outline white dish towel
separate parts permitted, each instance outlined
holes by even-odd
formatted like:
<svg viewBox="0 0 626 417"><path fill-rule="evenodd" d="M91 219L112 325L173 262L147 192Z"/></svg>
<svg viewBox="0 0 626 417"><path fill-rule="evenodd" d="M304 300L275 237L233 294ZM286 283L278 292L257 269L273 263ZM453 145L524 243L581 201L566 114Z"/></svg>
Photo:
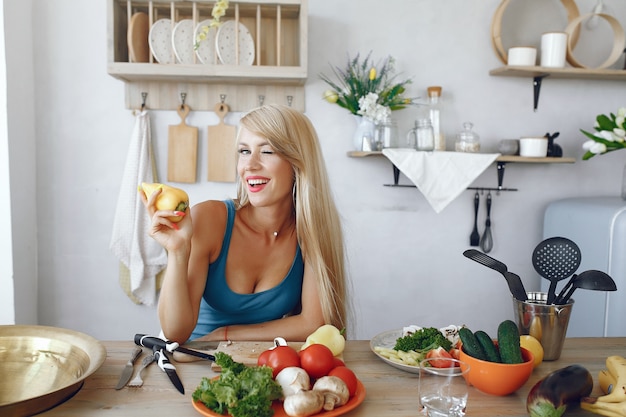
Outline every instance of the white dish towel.
<svg viewBox="0 0 626 417"><path fill-rule="evenodd" d="M164 248L148 235L150 220L138 194L138 185L142 182L156 182L151 145L150 119L147 110L137 112L135 125L133 130L117 204L110 249L130 271L130 289L134 297L142 303L148 305L155 305L157 293L156 275L166 267L167 257Z"/></svg>
<svg viewBox="0 0 626 417"><path fill-rule="evenodd" d="M487 168L495 161L500 154L467 153L459 152L426 152L409 149L390 149L383 149L383 154L405 175L411 180L422 193L436 213L440 213L443 209L455 199Z"/></svg>

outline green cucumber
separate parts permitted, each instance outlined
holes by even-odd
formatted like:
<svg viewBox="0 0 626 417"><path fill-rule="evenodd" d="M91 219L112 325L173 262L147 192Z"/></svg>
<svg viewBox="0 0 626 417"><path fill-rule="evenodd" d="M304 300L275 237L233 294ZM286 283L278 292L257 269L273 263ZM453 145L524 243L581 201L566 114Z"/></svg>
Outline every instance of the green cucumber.
<svg viewBox="0 0 626 417"><path fill-rule="evenodd" d="M504 320L498 327L498 340L499 350L502 362L503 363L512 364L523 363L524 361L522 357L520 343L520 337L519 330L515 322L508 320Z"/></svg>
<svg viewBox="0 0 626 417"><path fill-rule="evenodd" d="M487 360L485 352L472 331L465 327L462 327L458 333L462 343L462 348L465 353L477 359L483 360Z"/></svg>
<svg viewBox="0 0 626 417"><path fill-rule="evenodd" d="M480 344L484 351L486 355L488 361L492 362L501 363L502 361L498 349L489 336L486 332L480 330L473 333Z"/></svg>

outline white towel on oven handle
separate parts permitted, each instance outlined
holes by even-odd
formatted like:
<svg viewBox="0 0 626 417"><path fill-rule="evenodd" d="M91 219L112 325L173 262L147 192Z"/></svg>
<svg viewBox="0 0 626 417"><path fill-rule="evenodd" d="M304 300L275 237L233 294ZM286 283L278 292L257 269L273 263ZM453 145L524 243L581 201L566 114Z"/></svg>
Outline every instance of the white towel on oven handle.
<svg viewBox="0 0 626 417"><path fill-rule="evenodd" d="M150 118L147 109L137 112L118 199L110 247L112 251L128 269L130 274L130 289L134 297L142 303L148 305L155 305L157 294L156 275L165 268L167 260L166 252L162 246L148 235L150 220L138 194L138 187L141 182L157 182L157 178L151 144Z"/></svg>

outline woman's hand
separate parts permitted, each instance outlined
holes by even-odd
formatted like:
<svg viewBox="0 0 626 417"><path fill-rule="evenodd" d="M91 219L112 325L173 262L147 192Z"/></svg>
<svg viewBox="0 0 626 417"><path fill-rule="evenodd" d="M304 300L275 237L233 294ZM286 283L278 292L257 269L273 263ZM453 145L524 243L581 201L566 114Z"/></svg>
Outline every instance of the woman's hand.
<svg viewBox="0 0 626 417"><path fill-rule="evenodd" d="M172 210L157 210L155 204L158 197L162 192L161 187L153 192L149 198L145 194L143 190L139 190L140 197L143 203L146 208L151 221L149 232L150 236L153 238L169 252L175 252L184 248L188 249L190 245L192 233L192 225L190 209L188 208L183 212ZM183 216L182 220L176 223L168 219L173 216Z"/></svg>

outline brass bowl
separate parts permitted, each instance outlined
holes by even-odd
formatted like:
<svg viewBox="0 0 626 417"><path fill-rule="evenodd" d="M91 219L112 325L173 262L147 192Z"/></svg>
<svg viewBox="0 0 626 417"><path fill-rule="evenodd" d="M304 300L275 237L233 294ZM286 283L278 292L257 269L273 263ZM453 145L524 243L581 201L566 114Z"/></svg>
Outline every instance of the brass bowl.
<svg viewBox="0 0 626 417"><path fill-rule="evenodd" d="M3 325L0 329L0 415L25 416L36 414L60 404L76 393L82 386L84 380L98 369L106 359L106 350L100 342L92 337L75 331L55 327L41 326Z"/></svg>

